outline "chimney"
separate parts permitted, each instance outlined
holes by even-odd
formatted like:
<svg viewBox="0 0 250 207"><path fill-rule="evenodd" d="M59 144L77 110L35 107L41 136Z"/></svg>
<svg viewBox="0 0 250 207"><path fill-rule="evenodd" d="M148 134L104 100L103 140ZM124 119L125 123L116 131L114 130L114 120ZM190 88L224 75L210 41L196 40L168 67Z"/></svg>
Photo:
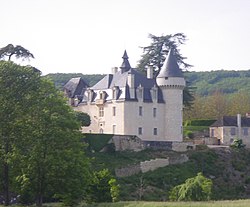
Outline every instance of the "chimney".
<svg viewBox="0 0 250 207"><path fill-rule="evenodd" d="M237 114L237 120L238 134L238 139L241 139L241 114Z"/></svg>
<svg viewBox="0 0 250 207"><path fill-rule="evenodd" d="M130 94L130 98L134 99L135 97L135 78L134 74L133 74L129 72L127 78L127 83L129 87Z"/></svg>
<svg viewBox="0 0 250 207"><path fill-rule="evenodd" d="M237 114L237 126L240 127L241 127L241 114Z"/></svg>
<svg viewBox="0 0 250 207"><path fill-rule="evenodd" d="M153 77L153 67L151 66L150 65L147 69L147 77L148 79L152 79Z"/></svg>
<svg viewBox="0 0 250 207"><path fill-rule="evenodd" d="M111 70L112 74L113 74L117 73L118 69L118 67L113 67Z"/></svg>

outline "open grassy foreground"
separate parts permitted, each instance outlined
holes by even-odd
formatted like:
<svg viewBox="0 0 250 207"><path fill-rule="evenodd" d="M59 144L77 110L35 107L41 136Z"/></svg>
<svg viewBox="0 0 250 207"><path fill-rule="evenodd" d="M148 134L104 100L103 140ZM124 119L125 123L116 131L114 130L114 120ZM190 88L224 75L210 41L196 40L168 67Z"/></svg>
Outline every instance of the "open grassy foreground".
<svg viewBox="0 0 250 207"><path fill-rule="evenodd" d="M85 207L249 207L250 205L250 200L236 200L230 201L226 200L228 201L219 201L199 202L124 202L112 203L108 203L92 204L84 206Z"/></svg>

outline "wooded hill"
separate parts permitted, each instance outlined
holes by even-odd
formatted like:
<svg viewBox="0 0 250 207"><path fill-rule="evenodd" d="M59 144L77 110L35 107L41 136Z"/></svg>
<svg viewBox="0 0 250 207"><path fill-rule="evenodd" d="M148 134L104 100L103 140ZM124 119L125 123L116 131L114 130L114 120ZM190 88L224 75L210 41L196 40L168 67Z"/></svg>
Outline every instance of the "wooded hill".
<svg viewBox="0 0 250 207"><path fill-rule="evenodd" d="M185 72L186 80L190 86L194 87L197 95L205 96L213 94L215 91L219 91L225 94L230 94L238 92L249 91L250 89L250 70L242 71L233 71L217 70L219 71L193 72ZM79 73L57 73L53 74L49 74L45 76L50 78L55 84L61 90L63 86L71 77L82 77L86 82L90 86L92 86L105 76L105 74L98 74L86 75Z"/></svg>

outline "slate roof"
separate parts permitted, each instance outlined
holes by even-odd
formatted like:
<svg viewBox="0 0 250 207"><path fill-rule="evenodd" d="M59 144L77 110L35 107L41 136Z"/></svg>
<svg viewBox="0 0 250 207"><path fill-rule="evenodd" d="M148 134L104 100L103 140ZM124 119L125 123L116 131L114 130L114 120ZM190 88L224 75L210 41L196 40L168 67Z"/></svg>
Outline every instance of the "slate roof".
<svg viewBox="0 0 250 207"><path fill-rule="evenodd" d="M152 102L151 92L150 91L153 87L157 87L158 88L158 100L159 102L163 102L163 98L162 91L157 86L156 81L155 79L149 79L144 75L132 68L131 67L129 71L124 72L121 70L114 74L113 75L109 74L105 76L105 77L92 87L89 89L96 90L100 90L111 89L115 86L117 86L120 88L125 88L125 99L127 100L131 100L128 83L127 84L128 77L130 74L134 74L134 87L136 88L140 87L140 86L144 88L144 101L147 102ZM137 95L136 98L137 100Z"/></svg>
<svg viewBox="0 0 250 207"><path fill-rule="evenodd" d="M220 119L219 119L210 126L213 127L218 127L229 126L233 126L237 127L237 116L224 116ZM250 127L250 118L246 117L241 117L241 126L244 127Z"/></svg>
<svg viewBox="0 0 250 207"><path fill-rule="evenodd" d="M65 84L63 88L66 92L69 98L75 98L73 97L78 96L83 95L84 91L88 86L81 77L76 77L78 78L72 78Z"/></svg>
<svg viewBox="0 0 250 207"><path fill-rule="evenodd" d="M184 77L182 72L178 65L177 61L173 53L173 50L170 50L166 59L157 77L161 78L164 77Z"/></svg>

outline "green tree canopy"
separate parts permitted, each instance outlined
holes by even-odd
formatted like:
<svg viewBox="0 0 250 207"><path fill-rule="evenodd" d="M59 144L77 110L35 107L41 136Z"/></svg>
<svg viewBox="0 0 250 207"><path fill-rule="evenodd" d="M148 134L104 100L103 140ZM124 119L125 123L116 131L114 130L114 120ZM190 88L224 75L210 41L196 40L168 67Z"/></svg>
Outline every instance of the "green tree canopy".
<svg viewBox="0 0 250 207"><path fill-rule="evenodd" d="M54 198L60 199L67 204L71 204L84 197L90 176L88 160L84 153L85 146L80 142L82 135L79 130L81 125L77 119L75 113L66 103L61 92L57 91L51 82L44 78L31 67L20 66L8 61L0 61L0 102L1 106L0 111L0 143L2 147L0 150L0 161L1 167L0 188L4 194L5 205L8 205L10 200L10 193L20 195L21 202L26 203L35 203L40 207L44 200L48 200Z"/></svg>
<svg viewBox="0 0 250 207"><path fill-rule="evenodd" d="M34 58L34 56L30 51L19 45L13 46L15 45L9 44L7 46L0 48L0 59L4 59L6 56L8 59L8 61L10 61L12 56L14 56L18 59L19 58L27 59L30 58Z"/></svg>
<svg viewBox="0 0 250 207"><path fill-rule="evenodd" d="M187 179L183 184L176 186L170 191L170 197L169 195L170 200L177 201L199 201L210 200L211 195L212 191L212 186L213 184L211 180L203 176L202 173L198 173L196 177Z"/></svg>

